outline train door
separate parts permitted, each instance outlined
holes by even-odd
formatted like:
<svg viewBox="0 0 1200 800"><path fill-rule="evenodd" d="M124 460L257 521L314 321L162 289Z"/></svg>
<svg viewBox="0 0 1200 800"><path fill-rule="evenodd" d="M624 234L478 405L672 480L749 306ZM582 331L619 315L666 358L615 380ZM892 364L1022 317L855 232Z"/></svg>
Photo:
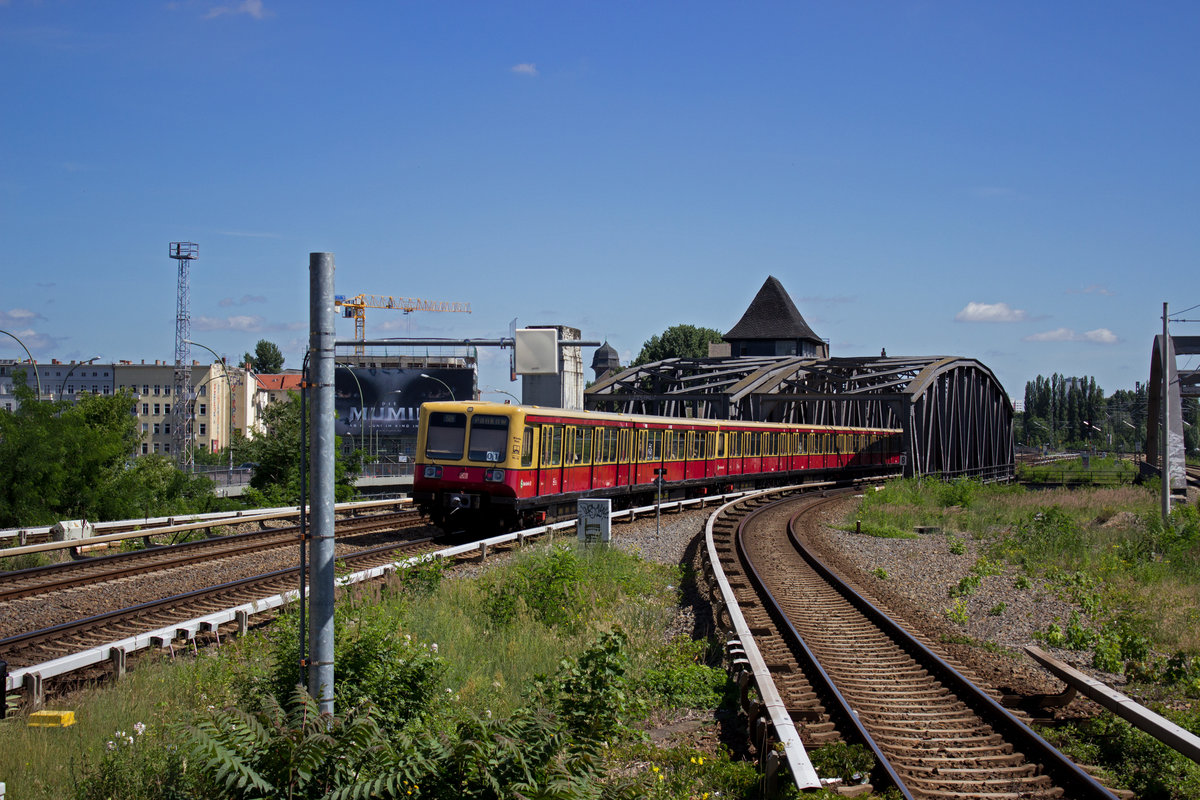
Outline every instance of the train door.
<svg viewBox="0 0 1200 800"><path fill-rule="evenodd" d="M530 497L537 495L537 470L535 466L535 454L537 450L537 429L532 425L526 424L523 429L519 459L520 470L516 486L516 493L518 497Z"/></svg>
<svg viewBox="0 0 1200 800"><path fill-rule="evenodd" d="M631 428L623 427L618 430L617 447L616 486L632 484L632 469L631 462L633 451L634 432Z"/></svg>
<svg viewBox="0 0 1200 800"><path fill-rule="evenodd" d="M541 447L540 468L538 474L538 495L560 493L562 483L563 425L541 425L540 433Z"/></svg>

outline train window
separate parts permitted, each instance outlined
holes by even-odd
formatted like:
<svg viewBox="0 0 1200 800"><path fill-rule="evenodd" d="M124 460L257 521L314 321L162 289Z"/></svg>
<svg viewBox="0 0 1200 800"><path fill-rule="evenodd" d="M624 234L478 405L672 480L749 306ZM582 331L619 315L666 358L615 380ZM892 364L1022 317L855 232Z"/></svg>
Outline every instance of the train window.
<svg viewBox="0 0 1200 800"><path fill-rule="evenodd" d="M532 466L534 430L532 426L525 425L523 433L521 452L521 467L527 467Z"/></svg>
<svg viewBox="0 0 1200 800"><path fill-rule="evenodd" d="M466 427L466 415L461 413L432 413L429 417L427 429L425 454L426 458L456 460L463 457Z"/></svg>
<svg viewBox="0 0 1200 800"><path fill-rule="evenodd" d="M541 430L541 441L542 445L541 460L541 466L546 467L560 466L562 462L562 446L563 430L562 426L552 425L542 425Z"/></svg>
<svg viewBox="0 0 1200 800"><path fill-rule="evenodd" d="M623 428L619 430L618 441L618 460L622 463L627 463L630 461L631 447L633 436L633 431L627 428Z"/></svg>
<svg viewBox="0 0 1200 800"><path fill-rule="evenodd" d="M488 463L498 463L504 460L508 444L509 418L502 415L475 414L471 419L468 452L468 459L472 461L480 461Z"/></svg>
<svg viewBox="0 0 1200 800"><path fill-rule="evenodd" d="M736 458L741 457L742 453L742 446L743 432L731 432L729 436L729 456Z"/></svg>
<svg viewBox="0 0 1200 800"><path fill-rule="evenodd" d="M579 464L590 464L592 459L592 429L589 427L579 427L575 429L575 434L573 448L573 462Z"/></svg>
<svg viewBox="0 0 1200 800"><path fill-rule="evenodd" d="M657 461L662 460L664 432L662 429L647 430L647 446L645 450L645 460L650 461Z"/></svg>
<svg viewBox="0 0 1200 800"><path fill-rule="evenodd" d="M668 450L666 457L672 460L682 458L685 453L684 447L686 431L678 430L666 432Z"/></svg>
<svg viewBox="0 0 1200 800"><path fill-rule="evenodd" d="M691 459L704 459L707 457L706 452L706 434L703 432L688 432L691 438L689 450Z"/></svg>

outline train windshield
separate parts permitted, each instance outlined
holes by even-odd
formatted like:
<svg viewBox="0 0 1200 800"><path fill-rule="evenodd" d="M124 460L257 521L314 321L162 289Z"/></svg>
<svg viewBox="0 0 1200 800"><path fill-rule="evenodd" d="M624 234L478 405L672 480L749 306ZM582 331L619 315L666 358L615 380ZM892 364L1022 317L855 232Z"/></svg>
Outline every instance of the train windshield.
<svg viewBox="0 0 1200 800"><path fill-rule="evenodd" d="M426 439L425 457L432 459L455 460L463 457L466 428L466 415L462 413L432 413L429 417Z"/></svg>
<svg viewBox="0 0 1200 800"><path fill-rule="evenodd" d="M501 415L491 415L477 414L472 417L470 429L470 440L468 454L468 460L495 463L503 460L508 438L509 417Z"/></svg>

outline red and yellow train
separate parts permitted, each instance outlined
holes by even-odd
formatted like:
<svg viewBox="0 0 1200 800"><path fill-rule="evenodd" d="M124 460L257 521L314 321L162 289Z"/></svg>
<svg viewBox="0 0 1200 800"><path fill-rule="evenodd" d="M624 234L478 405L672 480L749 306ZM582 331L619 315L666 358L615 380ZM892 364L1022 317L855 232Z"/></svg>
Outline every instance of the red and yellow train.
<svg viewBox="0 0 1200 800"><path fill-rule="evenodd" d="M639 416L479 402L434 402L421 405L413 493L414 504L445 530L485 526L509 529L572 513L580 497L612 497L617 508L653 502L657 491L656 478L663 477L662 497L675 499L739 488L754 488L812 480L895 473L901 466L902 436L901 430Z"/></svg>

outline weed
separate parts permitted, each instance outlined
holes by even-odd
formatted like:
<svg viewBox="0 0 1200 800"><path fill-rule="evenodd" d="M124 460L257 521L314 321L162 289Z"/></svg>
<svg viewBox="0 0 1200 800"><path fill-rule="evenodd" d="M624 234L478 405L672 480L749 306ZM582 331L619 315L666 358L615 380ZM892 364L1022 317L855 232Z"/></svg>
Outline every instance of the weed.
<svg viewBox="0 0 1200 800"><path fill-rule="evenodd" d="M989 609L988 614L991 616L999 616L1003 614L1007 607L1006 602L1000 601Z"/></svg>
<svg viewBox="0 0 1200 800"><path fill-rule="evenodd" d="M959 597L945 612L946 617L951 621L964 627L969 623L970 615L965 599Z"/></svg>
<svg viewBox="0 0 1200 800"><path fill-rule="evenodd" d="M963 555L966 551L966 545L963 539L956 536L951 536L949 540L949 552L954 555Z"/></svg>
<svg viewBox="0 0 1200 800"><path fill-rule="evenodd" d="M886 580L888 577L888 573L884 568L880 567L876 567L870 572L873 576L880 580Z"/></svg>
<svg viewBox="0 0 1200 800"><path fill-rule="evenodd" d="M1031 588L1032 584L1029 578L1024 575L1018 575L1013 582L1013 588L1020 590L1027 590Z"/></svg>
<svg viewBox="0 0 1200 800"><path fill-rule="evenodd" d="M823 777L838 777L848 784L865 783L875 766L875 759L871 752L863 745L838 742L819 747L810 753L810 760L817 773Z"/></svg>

